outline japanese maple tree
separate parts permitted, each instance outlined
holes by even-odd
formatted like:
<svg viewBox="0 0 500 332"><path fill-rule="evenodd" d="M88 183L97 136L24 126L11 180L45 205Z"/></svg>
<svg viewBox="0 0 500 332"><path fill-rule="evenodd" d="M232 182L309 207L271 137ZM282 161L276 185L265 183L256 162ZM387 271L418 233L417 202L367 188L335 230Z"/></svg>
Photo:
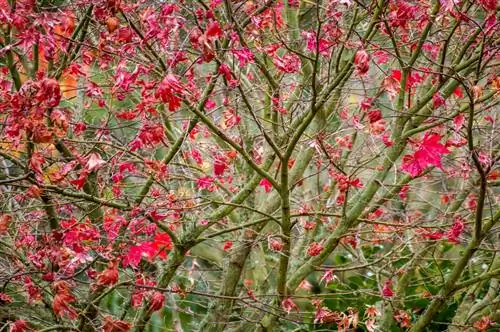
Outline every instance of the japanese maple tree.
<svg viewBox="0 0 500 332"><path fill-rule="evenodd" d="M0 330L21 331L277 331L281 330L448 331L496 329L500 323L500 284L498 184L499 171L498 90L498 3L490 0L256 0L248 1L226 0L0 0Z"/></svg>

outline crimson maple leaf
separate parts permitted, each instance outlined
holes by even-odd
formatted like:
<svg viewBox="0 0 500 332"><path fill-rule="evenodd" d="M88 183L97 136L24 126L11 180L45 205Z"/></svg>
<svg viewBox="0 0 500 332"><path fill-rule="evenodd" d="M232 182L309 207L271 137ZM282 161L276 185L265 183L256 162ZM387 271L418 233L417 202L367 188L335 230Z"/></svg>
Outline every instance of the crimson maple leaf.
<svg viewBox="0 0 500 332"><path fill-rule="evenodd" d="M450 153L450 152L444 145L440 143L441 137L438 133L433 133L431 134L426 134L415 153L412 155L406 155L403 157L403 161L401 169L413 176L419 175L426 168L430 166L435 166L442 169L441 160L442 155Z"/></svg>
<svg viewBox="0 0 500 332"><path fill-rule="evenodd" d="M214 172L215 176L222 176L226 168L228 167L227 160L224 156L219 155L215 157L214 166Z"/></svg>
<svg viewBox="0 0 500 332"><path fill-rule="evenodd" d="M260 181L259 185L264 188L266 193L270 192L271 191L273 187L269 180L265 178L264 178Z"/></svg>

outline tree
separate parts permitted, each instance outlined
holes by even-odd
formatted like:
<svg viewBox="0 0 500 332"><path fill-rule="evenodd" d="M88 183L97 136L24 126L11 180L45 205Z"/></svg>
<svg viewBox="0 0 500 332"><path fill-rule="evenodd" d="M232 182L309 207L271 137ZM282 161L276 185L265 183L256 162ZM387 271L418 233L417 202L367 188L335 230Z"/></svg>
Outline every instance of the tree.
<svg viewBox="0 0 500 332"><path fill-rule="evenodd" d="M106 331L213 330L363 329L367 331L469 329L484 331L498 323L500 316L497 200L498 164L497 98L499 90L496 1L484 0L361 1L349 0L314 1L298 0L99 1L0 0L0 35L1 205L0 222L2 327L15 331L44 330Z"/></svg>

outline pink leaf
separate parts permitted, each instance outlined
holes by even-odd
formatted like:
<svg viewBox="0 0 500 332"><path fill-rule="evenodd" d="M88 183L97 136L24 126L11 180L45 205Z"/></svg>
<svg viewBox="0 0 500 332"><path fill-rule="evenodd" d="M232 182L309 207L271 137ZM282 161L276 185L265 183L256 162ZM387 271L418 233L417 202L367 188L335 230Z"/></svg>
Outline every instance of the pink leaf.
<svg viewBox="0 0 500 332"><path fill-rule="evenodd" d="M265 192L270 192L273 187L271 183L270 183L268 179L264 178L260 181L260 183L259 185L264 188Z"/></svg>

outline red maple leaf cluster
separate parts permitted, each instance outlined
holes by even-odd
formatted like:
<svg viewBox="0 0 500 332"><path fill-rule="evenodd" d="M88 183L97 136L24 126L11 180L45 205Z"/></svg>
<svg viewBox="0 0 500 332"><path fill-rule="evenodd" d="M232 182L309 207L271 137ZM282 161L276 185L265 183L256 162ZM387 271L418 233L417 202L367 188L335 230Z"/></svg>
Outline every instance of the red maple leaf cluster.
<svg viewBox="0 0 500 332"><path fill-rule="evenodd" d="M420 175L428 166L434 166L442 169L441 160L442 156L451 152L440 142L442 136L436 133L432 133L430 134L426 134L425 136L418 146L417 150L411 155L404 155L401 169L414 177Z"/></svg>

